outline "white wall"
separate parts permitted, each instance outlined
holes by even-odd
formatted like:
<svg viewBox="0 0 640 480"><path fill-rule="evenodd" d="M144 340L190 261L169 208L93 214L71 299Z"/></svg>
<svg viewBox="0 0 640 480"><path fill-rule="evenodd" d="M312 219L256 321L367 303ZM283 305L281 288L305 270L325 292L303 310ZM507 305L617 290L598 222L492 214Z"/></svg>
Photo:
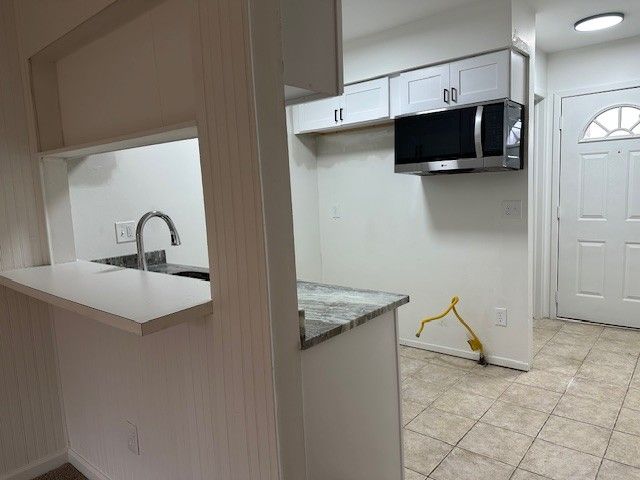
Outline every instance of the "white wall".
<svg viewBox="0 0 640 480"><path fill-rule="evenodd" d="M89 156L82 159L68 161L69 183L77 258L89 260L136 253L136 243L116 244L114 222L137 220L145 213L151 210L159 210L165 212L174 220L182 241L182 246L171 246L169 232L165 223L159 219L150 219L145 229L145 247L147 251L166 249L168 262L208 267L207 241L198 142L194 139Z"/></svg>
<svg viewBox="0 0 640 480"><path fill-rule="evenodd" d="M640 47L640 36L599 45L553 53L548 56L548 88L550 93L573 89L579 89L594 86L604 86L627 81L640 80L640 61L637 61Z"/></svg>
<svg viewBox="0 0 640 480"><path fill-rule="evenodd" d="M319 220L320 224L322 282L410 294L411 302L399 310L400 335L403 343L414 342L432 349L460 355L470 355L464 330L451 319L429 326L419 340L415 336L418 320L443 310L454 294L461 297L460 311L476 329L493 360L513 367L526 368L529 361L530 327L530 298L527 213L528 207L528 171L424 178L394 174L393 126L386 126L318 136L316 140ZM349 82L511 45L512 24L519 36L528 41L532 38L532 14L509 1L490 0L481 2L350 42L345 45L345 81ZM300 191L302 161L295 156L305 154L305 165L313 167L312 146L302 151L291 149L292 191ZM522 200L524 218L514 221L501 218L501 205L503 200ZM302 272L309 268L304 259L315 254L307 250L316 246L301 243L296 236L297 269ZM506 328L494 326L494 307L507 307L510 325ZM293 193L295 232L302 230L301 214L296 215L299 196ZM332 210L337 205L341 218L334 220Z"/></svg>
<svg viewBox="0 0 640 480"><path fill-rule="evenodd" d="M321 136L318 142L318 169L320 220L322 240L323 282L409 294L412 301L399 309L400 338L452 353L467 353L466 334L453 318L428 326L419 341L414 335L420 319L440 312L455 294L461 297L460 312L477 330L489 353L516 362L527 362L527 219L506 221L501 218L501 201L506 200L522 200L526 216L527 172L422 177L394 174L394 138L392 126ZM504 328L493 326L494 307L507 307L509 314L509 326ZM338 206L342 218L333 220L331 213L332 206Z"/></svg>
<svg viewBox="0 0 640 480"><path fill-rule="evenodd" d="M536 50L535 75L535 95L542 97L546 97L547 93L547 82L548 60L548 54L540 49Z"/></svg>
<svg viewBox="0 0 640 480"><path fill-rule="evenodd" d="M317 151L317 136L297 136L292 133L291 108L287 108L288 145L291 181L291 190L296 263L296 273L299 280L322 282L322 268L318 206Z"/></svg>
<svg viewBox="0 0 640 480"><path fill-rule="evenodd" d="M483 0L454 9L398 27L344 43L344 81L348 83L419 66L436 63L485 51L509 46L511 39L511 0Z"/></svg>

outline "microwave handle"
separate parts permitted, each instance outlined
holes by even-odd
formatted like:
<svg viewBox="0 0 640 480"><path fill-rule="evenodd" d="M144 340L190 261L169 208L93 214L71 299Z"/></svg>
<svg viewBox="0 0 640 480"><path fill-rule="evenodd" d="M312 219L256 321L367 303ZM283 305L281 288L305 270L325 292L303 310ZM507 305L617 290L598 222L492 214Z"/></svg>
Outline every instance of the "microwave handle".
<svg viewBox="0 0 640 480"><path fill-rule="evenodd" d="M483 105L476 107L475 121L474 130L474 138L476 154L476 158L483 158L482 133L482 131Z"/></svg>

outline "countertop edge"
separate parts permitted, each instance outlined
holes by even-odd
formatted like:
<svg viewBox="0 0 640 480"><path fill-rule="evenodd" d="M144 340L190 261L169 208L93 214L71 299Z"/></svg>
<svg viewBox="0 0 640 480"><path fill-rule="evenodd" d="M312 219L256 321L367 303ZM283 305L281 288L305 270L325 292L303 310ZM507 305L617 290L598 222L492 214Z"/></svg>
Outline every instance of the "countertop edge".
<svg viewBox="0 0 640 480"><path fill-rule="evenodd" d="M405 304L409 303L410 298L407 294L399 299L384 306L374 310L368 313L343 324L335 324L335 327L320 334L309 338L301 336L301 350L306 350L325 341L337 336L345 332L353 329L388 312L396 309Z"/></svg>
<svg viewBox="0 0 640 480"><path fill-rule="evenodd" d="M138 320L85 303L18 281L8 276L15 272L46 267L55 267L55 265L42 265L38 266L0 272L0 286L30 297L58 308L73 312L125 332L139 336L145 336L185 322L192 318L197 318L213 313L213 300L203 301L195 301L190 304L177 306L175 308L142 321ZM64 265L81 261L61 263L56 265Z"/></svg>

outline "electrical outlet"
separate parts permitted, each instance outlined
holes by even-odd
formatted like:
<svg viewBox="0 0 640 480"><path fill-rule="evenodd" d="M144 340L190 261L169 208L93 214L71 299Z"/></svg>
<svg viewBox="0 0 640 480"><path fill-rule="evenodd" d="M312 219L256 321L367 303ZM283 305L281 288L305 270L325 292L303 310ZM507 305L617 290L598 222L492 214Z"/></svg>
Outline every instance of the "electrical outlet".
<svg viewBox="0 0 640 480"><path fill-rule="evenodd" d="M522 219L522 200L511 200L507 201L502 201L502 217L509 219Z"/></svg>
<svg viewBox="0 0 640 480"><path fill-rule="evenodd" d="M333 205L331 208L331 218L336 219L340 219L341 217L341 213L339 205Z"/></svg>
<svg viewBox="0 0 640 480"><path fill-rule="evenodd" d="M115 222L116 242L119 243L125 243L134 242L136 239L136 221L121 221L119 222Z"/></svg>
<svg viewBox="0 0 640 480"><path fill-rule="evenodd" d="M128 448L132 453L136 455L140 455L139 443L137 426L131 422L127 421L128 434L127 439L127 444Z"/></svg>
<svg viewBox="0 0 640 480"><path fill-rule="evenodd" d="M495 325L503 327L507 327L507 309L502 307L496 307L495 310Z"/></svg>

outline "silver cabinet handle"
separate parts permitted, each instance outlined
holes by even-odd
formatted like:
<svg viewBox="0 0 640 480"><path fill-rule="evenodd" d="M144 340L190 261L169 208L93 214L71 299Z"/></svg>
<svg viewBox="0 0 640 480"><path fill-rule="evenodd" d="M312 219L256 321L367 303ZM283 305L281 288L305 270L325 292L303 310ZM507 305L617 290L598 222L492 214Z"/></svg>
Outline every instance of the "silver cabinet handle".
<svg viewBox="0 0 640 480"><path fill-rule="evenodd" d="M448 104L449 102L450 104L449 95L449 91L448 89L444 89L444 94L443 92L444 98L444 102Z"/></svg>
<svg viewBox="0 0 640 480"><path fill-rule="evenodd" d="M477 106L476 109L474 129L474 140L476 152L476 158L483 158L484 154L483 152L482 139L482 126L483 106Z"/></svg>
<svg viewBox="0 0 640 480"><path fill-rule="evenodd" d="M452 87L451 90L451 95L452 101L457 103L458 99L457 90L455 87Z"/></svg>

